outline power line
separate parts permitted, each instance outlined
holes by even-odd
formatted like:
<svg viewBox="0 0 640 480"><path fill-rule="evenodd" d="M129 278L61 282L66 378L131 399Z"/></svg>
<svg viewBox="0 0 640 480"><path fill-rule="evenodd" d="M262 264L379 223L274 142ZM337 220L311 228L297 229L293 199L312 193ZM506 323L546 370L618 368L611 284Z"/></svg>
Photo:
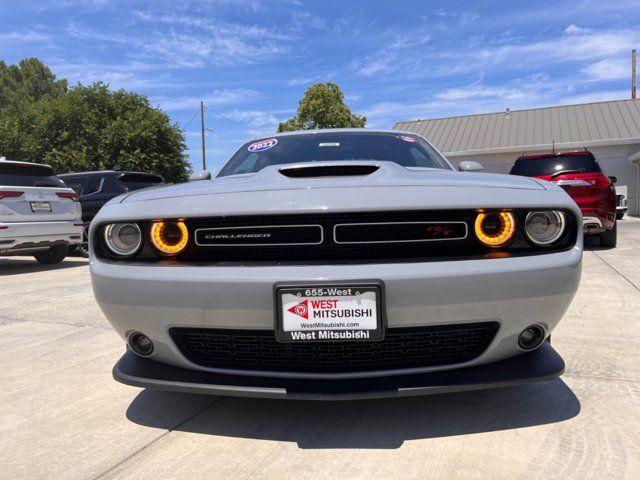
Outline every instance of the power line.
<svg viewBox="0 0 640 480"><path fill-rule="evenodd" d="M200 110L197 110L194 114L192 118L187 123L184 127L184 129L185 131L197 116L200 112Z"/></svg>
<svg viewBox="0 0 640 480"><path fill-rule="evenodd" d="M241 126L245 128L249 129L264 135L269 135L269 133L263 131L245 124L243 123L230 118L214 110L207 106L205 106L205 110L206 109L212 113L226 120Z"/></svg>

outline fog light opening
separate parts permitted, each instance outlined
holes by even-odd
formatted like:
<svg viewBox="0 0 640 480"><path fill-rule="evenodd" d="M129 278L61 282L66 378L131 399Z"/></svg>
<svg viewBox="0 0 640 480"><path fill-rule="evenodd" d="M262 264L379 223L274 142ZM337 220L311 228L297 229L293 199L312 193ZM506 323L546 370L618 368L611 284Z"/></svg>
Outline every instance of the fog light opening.
<svg viewBox="0 0 640 480"><path fill-rule="evenodd" d="M530 325L521 332L518 338L518 343L521 348L525 350L530 350L534 349L540 345L543 341L545 336L545 331L543 327L539 325Z"/></svg>
<svg viewBox="0 0 640 480"><path fill-rule="evenodd" d="M131 349L137 354L141 356L149 356L153 352L154 348L153 342L145 335L139 332L132 332L128 337L128 344Z"/></svg>

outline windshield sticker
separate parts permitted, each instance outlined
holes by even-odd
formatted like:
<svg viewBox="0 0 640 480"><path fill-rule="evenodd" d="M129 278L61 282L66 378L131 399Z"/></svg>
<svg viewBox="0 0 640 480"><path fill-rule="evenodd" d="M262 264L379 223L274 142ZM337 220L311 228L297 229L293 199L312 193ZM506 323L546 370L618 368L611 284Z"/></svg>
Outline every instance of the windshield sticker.
<svg viewBox="0 0 640 480"><path fill-rule="evenodd" d="M252 144L248 146L248 151L253 152L261 152L270 149L275 146L279 142L275 137L270 139L262 140L258 142Z"/></svg>
<svg viewBox="0 0 640 480"><path fill-rule="evenodd" d="M341 143L337 142L327 142L325 143L319 143L318 147L339 147Z"/></svg>
<svg viewBox="0 0 640 480"><path fill-rule="evenodd" d="M418 140L413 137L401 135L397 137L404 141L412 143L416 143L417 141Z"/></svg>

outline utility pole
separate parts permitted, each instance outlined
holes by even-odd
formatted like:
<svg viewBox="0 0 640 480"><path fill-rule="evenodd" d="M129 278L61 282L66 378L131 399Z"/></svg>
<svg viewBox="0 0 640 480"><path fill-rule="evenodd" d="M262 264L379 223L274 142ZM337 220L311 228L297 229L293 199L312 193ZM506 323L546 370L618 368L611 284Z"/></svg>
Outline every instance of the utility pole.
<svg viewBox="0 0 640 480"><path fill-rule="evenodd" d="M636 98L636 51L634 48L632 51L632 67L631 84L632 82L631 89L631 98L635 100Z"/></svg>
<svg viewBox="0 0 640 480"><path fill-rule="evenodd" d="M205 125L204 110L204 106L203 101L200 102L201 112L201 125L202 147L202 166L203 170L206 170L206 164L205 141Z"/></svg>

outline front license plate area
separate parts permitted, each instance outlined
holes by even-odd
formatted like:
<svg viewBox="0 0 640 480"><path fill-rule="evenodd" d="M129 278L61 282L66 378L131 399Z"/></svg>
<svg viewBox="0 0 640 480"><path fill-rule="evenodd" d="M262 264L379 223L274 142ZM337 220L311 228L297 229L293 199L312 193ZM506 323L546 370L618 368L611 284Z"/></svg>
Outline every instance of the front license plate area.
<svg viewBox="0 0 640 480"><path fill-rule="evenodd" d="M379 283L349 283L298 285L276 285L276 323L275 330L276 338L279 342L288 343L341 342L379 341L383 339L386 327L385 322L383 295L383 284Z"/></svg>
<svg viewBox="0 0 640 480"><path fill-rule="evenodd" d="M37 213L49 213L52 211L51 207L50 202L30 202L30 205L32 212Z"/></svg>

